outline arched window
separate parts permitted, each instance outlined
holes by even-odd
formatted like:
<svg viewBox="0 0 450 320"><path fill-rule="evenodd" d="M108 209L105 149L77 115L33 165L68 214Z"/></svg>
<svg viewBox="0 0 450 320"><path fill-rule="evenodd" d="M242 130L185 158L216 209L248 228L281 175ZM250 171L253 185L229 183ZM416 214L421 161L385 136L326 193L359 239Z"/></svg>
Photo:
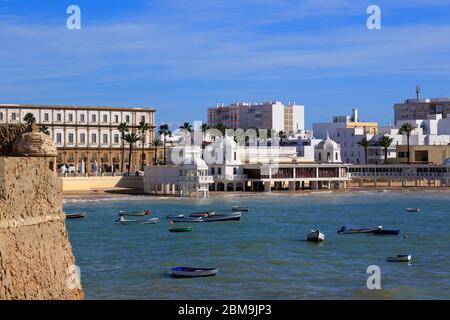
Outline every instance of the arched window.
<svg viewBox="0 0 450 320"><path fill-rule="evenodd" d="M338 153L336 151L335 158L336 162L338 159Z"/></svg>
<svg viewBox="0 0 450 320"><path fill-rule="evenodd" d="M321 152L319 152L318 156L318 160L321 161Z"/></svg>
<svg viewBox="0 0 450 320"><path fill-rule="evenodd" d="M328 151L327 156L327 161L330 161L330 154Z"/></svg>

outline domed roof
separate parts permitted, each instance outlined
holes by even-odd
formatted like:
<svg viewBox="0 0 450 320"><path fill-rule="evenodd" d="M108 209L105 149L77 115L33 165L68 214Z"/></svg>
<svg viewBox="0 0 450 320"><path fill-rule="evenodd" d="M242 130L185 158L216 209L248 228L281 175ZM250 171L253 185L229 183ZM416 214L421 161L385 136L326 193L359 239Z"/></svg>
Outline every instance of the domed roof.
<svg viewBox="0 0 450 320"><path fill-rule="evenodd" d="M183 165L186 166L195 166L199 168L208 168L206 163L203 159L196 157L189 157L191 158L187 158L183 161Z"/></svg>
<svg viewBox="0 0 450 320"><path fill-rule="evenodd" d="M31 132L25 133L15 140L12 150L13 154L20 156L43 157L57 157L57 149L55 144L49 136L45 134L40 132L37 125L33 124Z"/></svg>
<svg viewBox="0 0 450 320"><path fill-rule="evenodd" d="M317 148L322 149L337 149L339 148L339 144L335 142L335 141L330 138L328 133L327 131L327 135L326 139L321 141L317 146Z"/></svg>

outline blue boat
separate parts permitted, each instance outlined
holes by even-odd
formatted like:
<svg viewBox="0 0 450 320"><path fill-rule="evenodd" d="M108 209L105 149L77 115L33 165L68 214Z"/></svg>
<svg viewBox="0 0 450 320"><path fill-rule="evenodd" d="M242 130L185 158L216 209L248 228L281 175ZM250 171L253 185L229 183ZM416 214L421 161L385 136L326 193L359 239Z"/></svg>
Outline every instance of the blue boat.
<svg viewBox="0 0 450 320"><path fill-rule="evenodd" d="M388 230L381 229L374 231L373 234L376 235L399 235L400 231L401 230Z"/></svg>

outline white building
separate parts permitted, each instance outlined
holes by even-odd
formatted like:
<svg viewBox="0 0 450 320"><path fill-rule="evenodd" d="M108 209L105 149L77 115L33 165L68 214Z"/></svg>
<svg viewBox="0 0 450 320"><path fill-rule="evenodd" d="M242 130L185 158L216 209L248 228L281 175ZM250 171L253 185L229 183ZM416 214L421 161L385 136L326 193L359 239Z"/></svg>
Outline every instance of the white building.
<svg viewBox="0 0 450 320"><path fill-rule="evenodd" d="M278 101L270 101L261 103L238 102L228 106L218 105L212 108L208 108L208 124L211 126L224 125L229 128L235 129L239 128L245 130L251 128L265 129L288 132L294 132L304 129L304 106L289 102L286 106L282 103Z"/></svg>

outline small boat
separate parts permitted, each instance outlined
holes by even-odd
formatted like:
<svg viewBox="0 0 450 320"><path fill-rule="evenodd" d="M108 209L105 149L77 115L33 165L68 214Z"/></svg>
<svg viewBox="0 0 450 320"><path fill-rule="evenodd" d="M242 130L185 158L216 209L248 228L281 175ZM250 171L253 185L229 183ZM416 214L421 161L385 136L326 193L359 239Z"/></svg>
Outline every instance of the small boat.
<svg viewBox="0 0 450 320"><path fill-rule="evenodd" d="M237 206L233 206L232 209L232 211L247 212L249 211L249 207Z"/></svg>
<svg viewBox="0 0 450 320"><path fill-rule="evenodd" d="M117 221L124 225L135 224L155 224L157 223L159 218L157 217L145 220L126 220L122 215Z"/></svg>
<svg viewBox="0 0 450 320"><path fill-rule="evenodd" d="M233 212L235 213L219 214L203 218L203 221L206 222L227 221L239 221L241 217L241 212Z"/></svg>
<svg viewBox="0 0 450 320"><path fill-rule="evenodd" d="M411 255L397 255L395 256L387 257L387 261L390 262L409 262L411 259Z"/></svg>
<svg viewBox="0 0 450 320"><path fill-rule="evenodd" d="M420 208L406 208L406 211L409 212L417 212L415 213L420 212Z"/></svg>
<svg viewBox="0 0 450 320"><path fill-rule="evenodd" d="M367 233L374 233L375 231L383 229L383 227L381 226L366 228L348 228L348 226L344 225L343 225L340 230L337 231L338 234L348 234Z"/></svg>
<svg viewBox="0 0 450 320"><path fill-rule="evenodd" d="M215 211L206 211L202 212L194 212L189 214L189 217L206 217L210 216L215 215Z"/></svg>
<svg viewBox="0 0 450 320"><path fill-rule="evenodd" d="M182 267L171 267L170 271L173 277L182 277L187 278L200 277L204 277L213 276L217 274L218 270L218 268L202 268Z"/></svg>
<svg viewBox="0 0 450 320"><path fill-rule="evenodd" d="M84 218L88 215L85 213L66 213L66 219L71 219Z"/></svg>
<svg viewBox="0 0 450 320"><path fill-rule="evenodd" d="M310 230L307 235L307 240L310 241L315 242L319 242L324 241L325 237L326 236L322 233L321 233L319 229L315 230Z"/></svg>
<svg viewBox="0 0 450 320"><path fill-rule="evenodd" d="M177 232L175 233L182 232L188 232L192 231L193 228L191 227L174 227L169 229L169 232Z"/></svg>
<svg viewBox="0 0 450 320"><path fill-rule="evenodd" d="M376 235L399 235L400 231L401 230L388 230L381 229L374 231L373 234Z"/></svg>
<svg viewBox="0 0 450 320"><path fill-rule="evenodd" d="M147 209L146 210L140 211L133 211L127 212L120 210L119 211L119 216L142 216L149 215L151 214L151 210Z"/></svg>
<svg viewBox="0 0 450 320"><path fill-rule="evenodd" d="M178 215L180 216L169 217L170 220L175 223L176 222L191 222L189 223L203 222L204 217L187 217L184 215Z"/></svg>

